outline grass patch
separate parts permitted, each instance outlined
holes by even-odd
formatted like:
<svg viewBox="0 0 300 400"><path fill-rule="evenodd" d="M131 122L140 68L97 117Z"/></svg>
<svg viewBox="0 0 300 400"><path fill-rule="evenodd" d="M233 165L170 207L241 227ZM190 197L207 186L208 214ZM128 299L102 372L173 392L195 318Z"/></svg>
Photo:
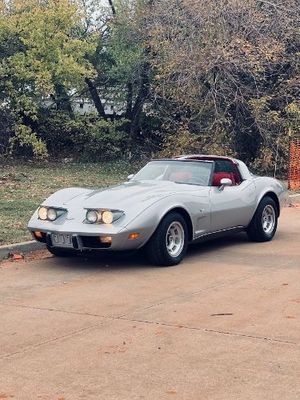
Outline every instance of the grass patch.
<svg viewBox="0 0 300 400"><path fill-rule="evenodd" d="M21 242L19 241L30 240L31 236L27 230L27 224L31 215L42 201L57 190L68 187L105 187L119 183L126 179L127 175L137 170L137 167L121 162L95 164L87 163L76 163L63 164L59 162L55 163L32 164L28 163L0 162L0 245Z"/></svg>

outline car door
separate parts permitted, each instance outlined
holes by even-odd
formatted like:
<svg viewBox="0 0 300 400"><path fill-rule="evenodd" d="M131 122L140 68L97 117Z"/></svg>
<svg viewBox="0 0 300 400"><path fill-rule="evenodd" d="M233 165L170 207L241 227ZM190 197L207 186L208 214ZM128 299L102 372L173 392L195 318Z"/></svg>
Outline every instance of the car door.
<svg viewBox="0 0 300 400"><path fill-rule="evenodd" d="M185 203L191 217L194 231L193 234L194 238L197 238L206 234L210 232L211 228L210 203L210 187L199 187L197 192L194 191L189 194L188 198L186 198Z"/></svg>
<svg viewBox="0 0 300 400"><path fill-rule="evenodd" d="M241 226L247 226L251 219L255 209L256 193L255 186L252 180L244 180L239 185L227 186L222 188L214 186L210 187L211 218L211 231L213 232L225 229Z"/></svg>

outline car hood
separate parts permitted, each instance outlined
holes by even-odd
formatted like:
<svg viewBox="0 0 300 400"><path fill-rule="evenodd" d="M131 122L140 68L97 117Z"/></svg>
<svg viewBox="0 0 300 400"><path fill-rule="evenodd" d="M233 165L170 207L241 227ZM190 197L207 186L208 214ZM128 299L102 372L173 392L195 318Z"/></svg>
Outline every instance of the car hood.
<svg viewBox="0 0 300 400"><path fill-rule="evenodd" d="M85 191L84 193L78 194L71 198L64 201L63 206L67 208L69 207L78 206L91 209L104 208L120 210L126 210L134 208L136 212L138 208L145 208L159 200L168 196L185 191L186 193L187 186L189 191L198 190L199 192L199 187L189 185L183 185L172 182L163 182L149 181L145 182L139 181L132 181L130 182L126 182L120 185L103 189Z"/></svg>

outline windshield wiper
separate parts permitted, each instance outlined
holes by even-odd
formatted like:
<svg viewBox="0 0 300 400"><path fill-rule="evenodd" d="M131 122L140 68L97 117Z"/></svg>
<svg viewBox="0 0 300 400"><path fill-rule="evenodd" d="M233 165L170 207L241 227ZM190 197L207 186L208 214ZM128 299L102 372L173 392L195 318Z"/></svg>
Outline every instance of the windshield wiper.
<svg viewBox="0 0 300 400"><path fill-rule="evenodd" d="M205 186L203 185L194 183L188 182L172 181L173 183L180 184L190 185L197 186Z"/></svg>

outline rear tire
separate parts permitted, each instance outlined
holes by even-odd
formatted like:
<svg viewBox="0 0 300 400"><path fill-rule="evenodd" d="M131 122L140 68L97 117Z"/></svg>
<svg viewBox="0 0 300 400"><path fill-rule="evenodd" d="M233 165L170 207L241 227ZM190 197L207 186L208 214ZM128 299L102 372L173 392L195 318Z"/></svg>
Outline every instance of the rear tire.
<svg viewBox="0 0 300 400"><path fill-rule="evenodd" d="M188 245L188 231L187 224L184 218L180 213L172 212L165 216L150 239L145 248L146 253L150 261L154 264L160 266L170 266L179 264L185 256Z"/></svg>
<svg viewBox="0 0 300 400"><path fill-rule="evenodd" d="M47 250L53 255L57 257L71 257L76 255L74 250L61 248L56 247L52 247L47 245Z"/></svg>
<svg viewBox="0 0 300 400"><path fill-rule="evenodd" d="M272 240L275 234L277 229L278 219L278 215L279 211L275 202L271 197L265 196L259 204L250 224L249 225L246 231L250 240L256 242L264 242Z"/></svg>

